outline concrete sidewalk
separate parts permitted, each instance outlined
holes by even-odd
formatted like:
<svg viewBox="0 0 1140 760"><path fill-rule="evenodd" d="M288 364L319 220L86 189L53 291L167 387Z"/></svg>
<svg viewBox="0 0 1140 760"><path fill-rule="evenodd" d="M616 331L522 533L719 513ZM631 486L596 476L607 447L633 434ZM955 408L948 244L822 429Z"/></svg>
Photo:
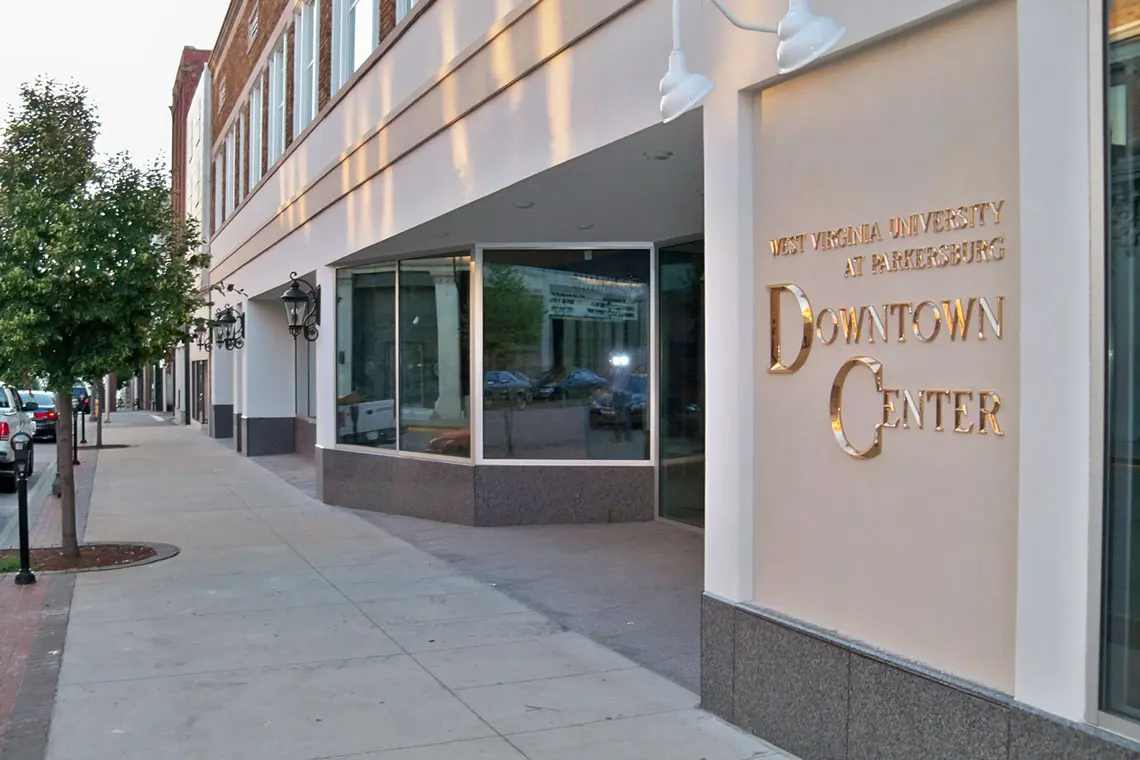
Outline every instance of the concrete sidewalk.
<svg viewBox="0 0 1140 760"><path fill-rule="evenodd" d="M195 431L171 426L107 430L108 442L135 446L101 453L87 528L87 541L139 540L172 543L182 548L180 556L147 567L80 575L76 584L47 756L50 760L134 758L141 760L309 760L338 757L381 760L734 760L786 756L697 709L697 696L578 634L566 632L547 618L347 512L320 504L253 463L236 456Z"/></svg>

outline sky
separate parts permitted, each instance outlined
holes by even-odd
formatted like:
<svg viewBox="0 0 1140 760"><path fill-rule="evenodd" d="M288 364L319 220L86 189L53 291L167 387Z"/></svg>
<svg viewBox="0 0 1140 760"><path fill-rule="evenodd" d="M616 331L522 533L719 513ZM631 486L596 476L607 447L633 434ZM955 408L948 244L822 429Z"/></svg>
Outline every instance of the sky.
<svg viewBox="0 0 1140 760"><path fill-rule="evenodd" d="M170 150L172 89L183 47L213 48L230 0L64 0L20 2L1 0L5 16L0 28L0 122L7 122L9 106L17 103L20 85L43 74L58 80L75 80L88 88L90 101L96 107L102 124L97 149L105 154L127 150L138 165L159 159L168 166Z"/></svg>

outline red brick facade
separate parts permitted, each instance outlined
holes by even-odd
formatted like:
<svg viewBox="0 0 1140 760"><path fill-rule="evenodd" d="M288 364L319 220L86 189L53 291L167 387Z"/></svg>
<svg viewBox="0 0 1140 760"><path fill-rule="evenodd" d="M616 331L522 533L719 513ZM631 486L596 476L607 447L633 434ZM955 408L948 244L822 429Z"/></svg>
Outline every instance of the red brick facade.
<svg viewBox="0 0 1140 760"><path fill-rule="evenodd" d="M288 15L285 28L289 43L286 50L285 143L287 149L296 137L293 127L295 33L293 16L296 0L232 0L215 47L216 53L209 62L214 82L211 143L215 148L211 165L216 167L217 151L224 146L224 136L235 122L229 121L237 104L245 111L247 130L239 156L245 157L245 166L235 166L236 176L245 178L246 185L239 197L244 197L253 188L248 185L249 128L247 83L256 75L265 76L265 67L259 63L268 46L275 45L279 39L278 27L283 15ZM319 55L318 109L323 110L331 100L332 48L332 0L317 0L319 4ZM264 77L262 107L262 156L263 176L273 169L268 163L268 119L269 104L268 79ZM396 28L396 0L380 0L380 40L384 38ZM258 32L251 44L248 37L249 22L256 6ZM225 102L218 103L219 90L224 82ZM214 177L217 186L224 185L224 177ZM216 195L206 201L212 210Z"/></svg>

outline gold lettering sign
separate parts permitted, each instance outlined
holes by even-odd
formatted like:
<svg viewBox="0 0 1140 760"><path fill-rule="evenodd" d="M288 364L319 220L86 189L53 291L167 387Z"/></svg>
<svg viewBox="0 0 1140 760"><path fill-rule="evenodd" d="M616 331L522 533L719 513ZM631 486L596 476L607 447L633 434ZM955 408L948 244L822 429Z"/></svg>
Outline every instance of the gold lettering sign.
<svg viewBox="0 0 1140 760"><path fill-rule="evenodd" d="M1006 332L1004 295L962 295L814 308L807 293L798 284L786 282L769 286L770 340L769 374L792 375L804 367L811 356L813 344L855 346L895 343L945 346L947 351L967 342L1003 341ZM907 271L932 271L976 264L1002 263L1006 258L1006 239L994 229L1002 224L1005 200L994 200L892 216L884 223L869 221L771 239L768 244L773 257L800 256L812 251L843 251L844 280ZM885 366L873 356L860 354L842 361L830 387L829 412L832 432L841 450L860 461L878 458L884 450L884 430L930 431L1004 438L1001 420L1002 397L996 390L947 387L914 389L885 387ZM877 405L881 414L871 433L871 442L864 449L853 444L843 419L845 383L852 372L860 369L870 371L875 381L875 396L865 401ZM790 298L799 314L796 353L789 361L782 343L781 309ZM902 241L922 235L954 235L952 241L906 247ZM851 255L851 248L882 245L887 238L898 248Z"/></svg>

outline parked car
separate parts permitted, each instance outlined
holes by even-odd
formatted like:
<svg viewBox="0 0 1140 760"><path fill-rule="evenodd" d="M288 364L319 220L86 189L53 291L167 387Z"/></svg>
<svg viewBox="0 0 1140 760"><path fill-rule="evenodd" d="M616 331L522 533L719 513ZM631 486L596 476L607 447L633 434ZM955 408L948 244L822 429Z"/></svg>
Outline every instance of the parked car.
<svg viewBox="0 0 1140 760"><path fill-rule="evenodd" d="M394 400L364 401L357 395L351 394L338 400L337 419L337 437L341 443L365 445L386 445L395 443L397 427L395 404Z"/></svg>
<svg viewBox="0 0 1140 760"><path fill-rule="evenodd" d="M608 381L590 370L583 368L572 368L568 370L555 369L547 373L537 381L533 397L537 400L563 400L588 398L594 395L597 391L608 387Z"/></svg>
<svg viewBox="0 0 1140 760"><path fill-rule="evenodd" d="M629 396L629 425L631 429L645 429L645 417L648 397L649 377L644 374L631 374L629 378L628 390ZM614 425L618 422L613 403L613 393L609 388L597 393L592 402L589 414L590 425L595 428Z"/></svg>
<svg viewBox="0 0 1140 760"><path fill-rule="evenodd" d="M431 440L426 447L426 451L430 453L462 457L470 457L471 451L470 428L464 428L451 431Z"/></svg>
<svg viewBox="0 0 1140 760"><path fill-rule="evenodd" d="M524 408L533 398L532 383L520 373L498 370L485 371L484 390L484 398L485 406L508 405Z"/></svg>
<svg viewBox="0 0 1140 760"><path fill-rule="evenodd" d="M88 390L84 385L76 384L73 388L72 393L74 410L84 414L90 414L91 410L91 398Z"/></svg>
<svg viewBox="0 0 1140 760"><path fill-rule="evenodd" d="M45 439L52 442L57 441L57 428L58 415L54 395L48 392L27 390L20 392L21 399L25 402L31 401L36 404L36 409L30 412L35 422L35 432L34 437L38 439Z"/></svg>
<svg viewBox="0 0 1140 760"><path fill-rule="evenodd" d="M14 388L4 383L0 389L0 489L14 492L18 473L14 451L11 445L11 437L18 433L25 433L30 437L34 437L36 430L36 424L30 413L37 410L35 402L22 400ZM34 446L30 446L24 472L29 475L34 471Z"/></svg>

